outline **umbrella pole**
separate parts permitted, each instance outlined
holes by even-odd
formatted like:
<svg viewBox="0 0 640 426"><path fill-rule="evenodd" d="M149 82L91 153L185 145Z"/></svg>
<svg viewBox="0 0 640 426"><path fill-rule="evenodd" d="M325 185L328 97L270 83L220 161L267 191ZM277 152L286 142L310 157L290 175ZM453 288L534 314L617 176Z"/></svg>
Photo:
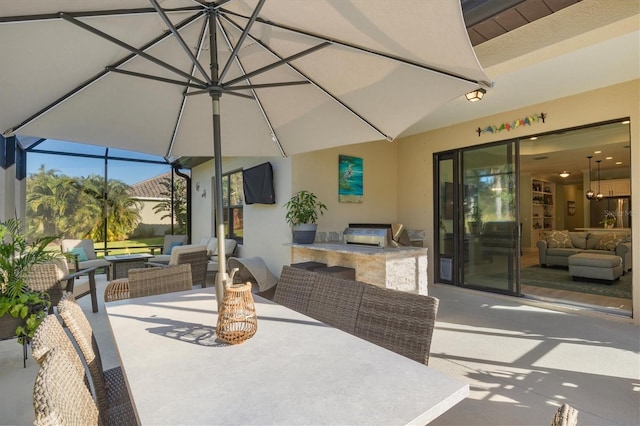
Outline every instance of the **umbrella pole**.
<svg viewBox="0 0 640 426"><path fill-rule="evenodd" d="M222 303L228 278L226 270L226 257L224 240L226 235L224 229L223 204L222 165L221 142L220 115L220 92L211 91L209 92L212 102L212 115L214 155L214 177L215 215L217 231L216 233L218 248L218 271L215 284L217 305L219 311ZM209 11L209 25L210 69L213 85L217 85L219 79L218 68L216 27L214 14Z"/></svg>
<svg viewBox="0 0 640 426"><path fill-rule="evenodd" d="M212 93L213 119L214 149L215 214L217 230L218 258L218 272L216 275L216 298L219 310L223 299L228 278L225 261L226 257L224 240L225 236L223 212L222 179L222 171L220 131L220 106L219 101L220 95Z"/></svg>

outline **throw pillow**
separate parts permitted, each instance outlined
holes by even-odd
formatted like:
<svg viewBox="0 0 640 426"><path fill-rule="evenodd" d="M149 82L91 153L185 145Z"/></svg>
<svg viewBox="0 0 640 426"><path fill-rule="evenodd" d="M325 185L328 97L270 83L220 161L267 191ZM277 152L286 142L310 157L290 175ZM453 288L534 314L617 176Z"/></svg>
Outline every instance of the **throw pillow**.
<svg viewBox="0 0 640 426"><path fill-rule="evenodd" d="M237 241L232 239L225 239L225 252L226 256L228 256L232 254L235 250L237 245Z"/></svg>
<svg viewBox="0 0 640 426"><path fill-rule="evenodd" d="M76 256L78 261L87 261L88 259L85 249L82 247L78 247L68 250L68 252L71 253Z"/></svg>
<svg viewBox="0 0 640 426"><path fill-rule="evenodd" d="M171 242L170 245L166 254L171 254L174 247L181 246L183 245L182 242Z"/></svg>
<svg viewBox="0 0 640 426"><path fill-rule="evenodd" d="M586 248L589 250L595 250L599 242L603 235L604 234L598 233L589 233L587 240L587 244Z"/></svg>
<svg viewBox="0 0 640 426"><path fill-rule="evenodd" d="M573 247L570 236L568 231L551 231L545 232L546 239L548 248L571 248Z"/></svg>
<svg viewBox="0 0 640 426"><path fill-rule="evenodd" d="M215 237L211 237L207 245L207 251L209 255L209 256L213 256L217 255L218 248L217 247L217 238Z"/></svg>
<svg viewBox="0 0 640 426"><path fill-rule="evenodd" d="M611 233L609 234L605 234L598 242L595 248L598 250L604 250L615 251L615 250L619 243L623 241L625 237L624 235Z"/></svg>
<svg viewBox="0 0 640 426"><path fill-rule="evenodd" d="M569 232L569 234L573 247L582 249L586 249L587 239L587 238L589 234L588 232Z"/></svg>

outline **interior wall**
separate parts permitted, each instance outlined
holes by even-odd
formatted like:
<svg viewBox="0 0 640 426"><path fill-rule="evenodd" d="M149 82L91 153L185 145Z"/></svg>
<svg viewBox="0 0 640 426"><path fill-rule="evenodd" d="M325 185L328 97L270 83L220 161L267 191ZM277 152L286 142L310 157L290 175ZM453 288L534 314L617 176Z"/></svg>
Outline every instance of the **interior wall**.
<svg viewBox="0 0 640 426"><path fill-rule="evenodd" d="M398 203L399 221L412 228L424 228L428 230L426 244L429 249L429 265L433 264L433 249L434 245L432 228L433 220L433 170L432 157L434 153L469 146L527 136L538 133L563 129L626 117L631 117L631 161L632 167L631 178L632 188L640 188L640 168L632 166L640 164L640 80L634 80L588 92L485 117L460 124L404 138L398 141L398 163L403 165L398 170ZM484 133L479 137L475 130L492 124L511 121L517 118L545 111L547 115L546 123L535 123L530 126L521 126L509 132ZM635 313L640 313L640 278L637 273L633 281L633 308ZM640 212L640 197L632 198L632 212ZM632 239L640 242L640 226L633 227ZM634 270L640 268L640 256L634 256L633 263ZM429 268L429 283L433 282L433 268ZM640 322L640 314L635 314L635 321ZM640 223L640 219L636 218L635 222ZM482 108L481 101L477 107Z"/></svg>
<svg viewBox="0 0 640 426"><path fill-rule="evenodd" d="M563 185L559 187L563 190L557 192L563 192L565 200L563 207L563 213L565 228L571 231L578 227L585 227L583 218L584 204L584 192L581 186L573 184L571 185ZM568 215L567 201L575 201L575 213L572 215Z"/></svg>
<svg viewBox="0 0 640 426"><path fill-rule="evenodd" d="M318 231L331 232L341 232L351 223L357 222L370 223L394 223L398 222L397 195L400 191L397 180L397 170L399 166L397 159L397 144L384 141L351 145L297 155L293 157L292 177L293 181L292 193L302 190L308 190L315 193L321 201L327 205L327 211L318 219ZM341 203L338 199L338 172L339 154L363 158L363 197L361 203ZM411 188L421 188L420 182L411 183Z"/></svg>

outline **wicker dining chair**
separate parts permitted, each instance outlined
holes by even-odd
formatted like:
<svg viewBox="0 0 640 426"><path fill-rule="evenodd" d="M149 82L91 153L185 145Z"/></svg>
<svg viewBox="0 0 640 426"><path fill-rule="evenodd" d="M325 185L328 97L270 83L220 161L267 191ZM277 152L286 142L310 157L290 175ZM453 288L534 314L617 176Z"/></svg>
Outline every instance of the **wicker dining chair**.
<svg viewBox="0 0 640 426"><path fill-rule="evenodd" d="M73 337L83 356L91 377L99 411L106 414L104 418L115 424L127 425L136 423L134 411L121 367L117 367L104 371L98 346L92 328L80 306L76 302L72 295L65 295L58 305L58 312Z"/></svg>
<svg viewBox="0 0 640 426"><path fill-rule="evenodd" d="M73 359L60 346L49 348L39 354L39 361L41 366L36 376L33 391L33 403L35 414L35 426L64 425L97 425L101 423L98 409L87 387L83 381L84 371L80 374L75 367Z"/></svg>
<svg viewBox="0 0 640 426"><path fill-rule="evenodd" d="M172 292L188 290L192 290L192 277L190 264L184 264L164 267L144 268L135 268L128 271L130 277L114 280L108 283L105 289L104 298L105 302Z"/></svg>
<svg viewBox="0 0 640 426"><path fill-rule="evenodd" d="M565 403L561 406L557 410L551 423L551 426L576 426L578 423L578 410L571 406Z"/></svg>
<svg viewBox="0 0 640 426"><path fill-rule="evenodd" d="M39 384L37 379L34 388L33 402L36 415L36 424L48 425L69 424L78 424L133 425L137 423L131 402L112 405L106 408L102 408L94 402L90 392L91 387L82 362L79 355L57 317L53 315L47 315L36 331L31 341L32 355L40 365L40 370L54 370L62 375L54 375L57 385L46 381ZM52 351L56 351L60 354L56 358L55 364L65 364L52 366L48 355ZM85 401L85 391L94 406ZM78 382L83 384L84 390L80 389ZM77 400L78 406L71 404ZM66 295L61 302L66 298L74 296ZM95 407L97 415L93 416Z"/></svg>
<svg viewBox="0 0 640 426"><path fill-rule="evenodd" d="M303 314L307 314L311 293L316 280L319 274L306 270L284 265L281 272L280 278L276 287L273 301Z"/></svg>
<svg viewBox="0 0 640 426"><path fill-rule="evenodd" d="M426 365L428 364L431 343L439 301L434 297L409 293L366 284L363 291L355 328L355 335L383 347Z"/></svg>
<svg viewBox="0 0 640 426"><path fill-rule="evenodd" d="M76 350L68 336L64 330L57 316L53 315L47 315L40 325L37 328L31 341L32 355L40 365L46 352L55 347L64 352L69 359L69 362L79 375L83 375L88 390L89 384L83 364Z"/></svg>
<svg viewBox="0 0 640 426"><path fill-rule="evenodd" d="M361 282L335 277L329 274L319 273L311 292L308 307L307 315L341 330L354 334L359 307L365 284Z"/></svg>

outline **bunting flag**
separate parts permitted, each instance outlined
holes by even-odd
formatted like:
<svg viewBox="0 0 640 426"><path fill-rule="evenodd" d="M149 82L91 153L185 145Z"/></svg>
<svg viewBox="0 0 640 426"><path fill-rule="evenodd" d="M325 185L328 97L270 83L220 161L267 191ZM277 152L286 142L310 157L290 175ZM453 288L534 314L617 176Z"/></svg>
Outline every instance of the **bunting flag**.
<svg viewBox="0 0 640 426"><path fill-rule="evenodd" d="M489 132L490 133L496 133L500 132L504 130L509 131L513 129L517 128L521 126L529 126L537 122L545 123L546 113L541 113L536 115L528 116L523 118L517 119L510 123L503 123L499 125L491 125L484 128L476 128L479 137L483 133Z"/></svg>

